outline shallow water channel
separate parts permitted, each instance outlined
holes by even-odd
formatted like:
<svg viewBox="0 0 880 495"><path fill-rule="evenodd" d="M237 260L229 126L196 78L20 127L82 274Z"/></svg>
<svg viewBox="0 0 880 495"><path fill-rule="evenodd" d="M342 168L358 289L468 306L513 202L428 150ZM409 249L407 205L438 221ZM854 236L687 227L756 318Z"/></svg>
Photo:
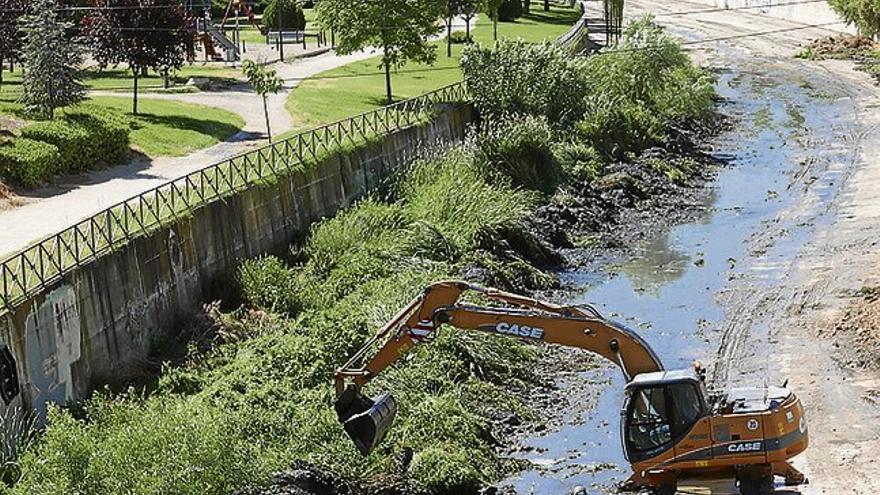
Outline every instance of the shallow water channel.
<svg viewBox="0 0 880 495"><path fill-rule="evenodd" d="M851 102L845 95L832 93L833 81L811 79L787 70L784 62L760 60L728 47L715 63L730 64L719 74L718 91L724 99L720 110L734 119L733 128L713 140L713 152L726 161L705 197L705 209L698 220L675 228L638 246L624 259L603 259L596 269L564 273L564 278L585 290L570 302L595 304L604 314L638 331L661 357L667 369L689 367L696 358L711 366L725 320L736 317L736 308L725 307L723 294L731 281L745 279L764 290L781 280L800 248L827 219L828 203L834 195L851 151L842 138L852 114ZM607 493L631 474L623 456L619 430L619 416L625 382L617 368L609 365L557 381L571 400L562 427L524 440L525 449L516 455L532 462L534 467L503 482L524 494L567 494L580 485L590 494ZM787 209L801 208L806 201L810 215L779 215ZM761 385L764 377L739 375L736 380ZM584 380L591 382L590 391L573 389L584 387ZM755 332L763 332L757 320Z"/></svg>

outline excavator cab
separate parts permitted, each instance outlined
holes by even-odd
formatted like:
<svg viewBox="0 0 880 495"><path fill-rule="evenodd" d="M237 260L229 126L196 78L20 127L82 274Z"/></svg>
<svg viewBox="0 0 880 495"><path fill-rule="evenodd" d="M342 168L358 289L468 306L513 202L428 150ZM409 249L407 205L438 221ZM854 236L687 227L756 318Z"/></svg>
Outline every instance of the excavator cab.
<svg viewBox="0 0 880 495"><path fill-rule="evenodd" d="M654 372L637 375L626 387L626 399L621 412L622 418L621 425L626 457L631 463L653 458L672 448L688 433L697 421L708 414L708 408L705 385L699 372L688 369L684 370Z"/></svg>

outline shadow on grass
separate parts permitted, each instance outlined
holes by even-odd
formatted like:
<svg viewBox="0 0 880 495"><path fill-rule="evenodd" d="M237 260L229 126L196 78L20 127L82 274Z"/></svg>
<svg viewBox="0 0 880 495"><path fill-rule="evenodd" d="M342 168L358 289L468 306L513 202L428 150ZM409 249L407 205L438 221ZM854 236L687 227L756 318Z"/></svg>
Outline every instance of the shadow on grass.
<svg viewBox="0 0 880 495"><path fill-rule="evenodd" d="M138 114L138 115L126 114L132 121L131 125L133 129L138 129L144 127L144 124L161 126L174 129L187 130L211 136L219 141L224 140L239 131L241 127L221 121L206 119L201 119L184 116L165 116L149 114Z"/></svg>
<svg viewBox="0 0 880 495"><path fill-rule="evenodd" d="M561 25L571 26L579 17L575 11L565 12L552 11L550 12L536 11L533 9L530 13L523 16L524 19L544 24Z"/></svg>

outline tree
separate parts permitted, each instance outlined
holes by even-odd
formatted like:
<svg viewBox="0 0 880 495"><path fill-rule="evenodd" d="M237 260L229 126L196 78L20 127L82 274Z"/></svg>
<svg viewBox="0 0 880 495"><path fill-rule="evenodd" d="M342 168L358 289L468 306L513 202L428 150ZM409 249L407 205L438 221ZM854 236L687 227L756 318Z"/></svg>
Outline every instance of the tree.
<svg viewBox="0 0 880 495"><path fill-rule="evenodd" d="M446 29L447 47L447 57L452 57L452 26L456 17L462 15L465 10L465 4L469 3L469 0L445 0L445 4L444 21Z"/></svg>
<svg viewBox="0 0 880 495"><path fill-rule="evenodd" d="M81 81L82 50L78 43L68 37L67 31L73 28L72 24L60 20L56 11L55 0L32 0L29 13L21 17L20 23L24 38L22 50L25 69L20 100L27 110L42 117L54 118L55 109L80 102L85 98L85 91Z"/></svg>
<svg viewBox="0 0 880 495"><path fill-rule="evenodd" d="M257 94L262 98L268 138L270 143L272 139L267 98L269 93L278 93L283 86L283 82L277 75L276 71L272 69L268 69L252 60L245 60L242 65L243 72L254 89Z"/></svg>
<svg viewBox="0 0 880 495"><path fill-rule="evenodd" d="M497 27L499 19L499 12L502 6L507 0L482 0L482 9L489 17L493 23L493 39L497 42L498 36Z"/></svg>
<svg viewBox="0 0 880 495"><path fill-rule="evenodd" d="M306 19L302 8L298 0L274 0L269 3L264 12L262 19L263 25L270 29L277 29L279 26L278 20L275 13L279 11L279 3L281 15L280 18L281 22L280 26L282 29L299 30L304 30L306 26Z"/></svg>
<svg viewBox="0 0 880 495"><path fill-rule="evenodd" d="M7 60L11 61L16 59L20 56L21 44L22 38L19 31L19 20L25 14L27 5L26 0L0 0L0 86L2 88L4 64Z"/></svg>
<svg viewBox="0 0 880 495"><path fill-rule="evenodd" d="M857 27L859 34L869 37L874 37L880 34L880 3L876 0L829 0L829 4L848 24L853 24Z"/></svg>
<svg viewBox="0 0 880 495"><path fill-rule="evenodd" d="M462 0L462 5L460 15L464 19L466 26L466 41L471 42L470 27L471 20L475 18L480 11L481 3L479 0Z"/></svg>
<svg viewBox="0 0 880 495"><path fill-rule="evenodd" d="M149 68L166 74L181 67L186 60L193 58L194 22L178 0L93 0L93 9L83 19L83 31L91 46L93 56L102 68L112 65L127 64L133 75L133 113L138 114L138 80Z"/></svg>
<svg viewBox="0 0 880 495"><path fill-rule="evenodd" d="M388 104L393 101L391 82L391 70L401 67L408 61L432 64L436 58L436 49L427 39L439 31L437 21L443 14L443 3L437 0L360 0L354 5L348 0L322 0L316 3L321 26L336 32L337 54L348 54L370 47L376 47L382 51L381 64L385 71L386 93Z"/></svg>

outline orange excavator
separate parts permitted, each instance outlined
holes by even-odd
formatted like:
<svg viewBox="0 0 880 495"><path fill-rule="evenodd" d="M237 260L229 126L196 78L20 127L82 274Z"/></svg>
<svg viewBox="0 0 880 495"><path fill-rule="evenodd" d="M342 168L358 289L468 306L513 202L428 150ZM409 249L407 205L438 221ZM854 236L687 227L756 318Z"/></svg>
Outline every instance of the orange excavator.
<svg viewBox="0 0 880 495"><path fill-rule="evenodd" d="M647 490L659 494L674 493L682 479L733 479L742 495L757 495L772 492L774 476L781 476L787 485L805 484L806 478L788 462L808 447L808 431L801 400L784 387L742 388L710 392L705 383L705 370L696 363L693 369L667 371L649 345L632 330L606 319L593 306L561 306L498 290L478 287L465 282L449 281L433 284L407 305L337 371L335 409L344 429L362 455L366 455L385 437L398 408L391 393L372 399L361 394L361 388L414 346L430 343L441 325L578 348L597 354L617 365L626 377L625 400L621 415L622 444L633 473L621 488L632 490ZM470 291L505 304L495 308L460 303L461 294Z"/></svg>

